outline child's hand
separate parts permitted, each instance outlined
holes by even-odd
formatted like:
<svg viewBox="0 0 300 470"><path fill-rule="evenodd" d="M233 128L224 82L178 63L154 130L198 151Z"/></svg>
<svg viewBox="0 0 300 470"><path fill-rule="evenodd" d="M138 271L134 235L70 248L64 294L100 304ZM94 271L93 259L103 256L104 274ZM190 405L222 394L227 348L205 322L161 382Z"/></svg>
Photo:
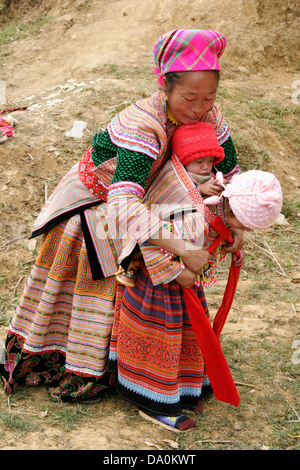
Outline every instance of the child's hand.
<svg viewBox="0 0 300 470"><path fill-rule="evenodd" d="M244 267L245 263L245 257L246 255L244 250L243 249L239 251L240 255L238 259L236 253L232 253L232 261L234 265L234 266L239 267Z"/></svg>
<svg viewBox="0 0 300 470"><path fill-rule="evenodd" d="M217 179L211 178L211 179L202 184L198 184L197 187L198 190L201 195L212 196L219 195L219 194L223 189L221 185L219 183Z"/></svg>
<svg viewBox="0 0 300 470"><path fill-rule="evenodd" d="M233 238L233 242L234 243L230 244L229 243L224 241L224 251L228 253L234 253L242 249L244 244L244 231L240 229L231 229L231 234Z"/></svg>

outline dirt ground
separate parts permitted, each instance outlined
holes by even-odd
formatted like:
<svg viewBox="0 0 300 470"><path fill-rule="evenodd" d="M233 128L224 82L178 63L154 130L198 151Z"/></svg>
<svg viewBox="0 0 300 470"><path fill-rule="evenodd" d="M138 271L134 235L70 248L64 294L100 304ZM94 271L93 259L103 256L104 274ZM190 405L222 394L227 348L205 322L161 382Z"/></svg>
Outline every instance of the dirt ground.
<svg viewBox="0 0 300 470"><path fill-rule="evenodd" d="M19 27L14 38L0 49L0 80L5 81L7 101L0 108L29 106L28 111L17 111L12 114L18 120L14 137L0 146L0 200L1 216L0 239L0 289L4 316L10 318L35 257L38 241L29 239L33 221L45 200L59 180L79 158L90 143L93 134L103 128L113 115L135 99L149 95L156 90L149 51L157 37L164 32L175 28L216 29L226 34L228 45L222 60L222 77L220 87L220 101L238 147L249 167L258 167L258 154L268 170L274 171L282 185L285 198L291 206L299 197L299 99L300 91L299 44L299 1L194 0L113 0L109 1L67 0L63 2L52 0L23 2L16 0L10 2L10 10L6 7L7 17L29 28L25 30ZM257 372L251 364L255 357L255 344L266 334L271 345L287 344L292 357L292 346L299 338L299 245L295 244L290 253L278 249L277 268L273 285L262 286L263 275L251 275L247 268L243 271L229 321L225 326L222 337L229 356L232 352L229 346L235 343L251 349L243 366L239 387L242 403L238 411L211 398L206 401L204 417L199 418L198 428L184 438L142 421L134 408L115 395L107 395L102 403L92 409L82 408L75 412L83 417L78 426L63 426L53 418L61 412L62 405L51 405L45 389L27 391L30 404L23 396L9 403L1 390L0 399L0 413L9 408L12 413L21 412L24 417L39 419L40 427L23 432L10 429L0 421L0 447L4 450L41 449L134 450L201 449L202 443L211 443L211 448L253 449L294 448L298 443L294 431L291 437L279 438L280 430L272 426L284 416L296 421L299 398L295 392L295 370L288 378L278 375L272 383L264 382L266 371ZM87 126L81 139L67 138L65 133L71 129L75 120L84 120ZM218 307L226 278L225 273L218 292L211 296L211 311ZM260 412L259 403L280 391L280 399ZM297 225L293 219L286 228L297 242ZM0 340L5 341L8 321L0 325ZM42 18L47 19L33 35L32 24ZM241 347L233 363L242 359ZM276 121L285 110L285 121ZM283 290L289 293L289 298L278 294ZM277 228L270 235L279 238ZM283 423L282 432L288 433Z"/></svg>

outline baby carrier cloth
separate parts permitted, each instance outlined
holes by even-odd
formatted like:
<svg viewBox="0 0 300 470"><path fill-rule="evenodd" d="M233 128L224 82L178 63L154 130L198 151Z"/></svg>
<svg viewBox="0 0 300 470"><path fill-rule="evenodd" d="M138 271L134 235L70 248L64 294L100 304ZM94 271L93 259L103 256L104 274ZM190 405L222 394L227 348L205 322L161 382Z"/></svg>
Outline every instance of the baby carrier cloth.
<svg viewBox="0 0 300 470"><path fill-rule="evenodd" d="M222 303L215 317L212 328L210 321L206 316L202 306L192 288L184 288L184 296L192 326L196 337L202 352L208 376L216 399L233 405L238 407L240 402L240 397L237 390L225 357L221 348L219 337L231 307L235 293L240 273L240 267L234 265L232 260L230 268L228 279L223 298ZM210 223L219 236L207 251L211 252L225 239L231 244L233 240L230 232L219 217L216 216ZM235 252L238 258L240 256L239 252Z"/></svg>

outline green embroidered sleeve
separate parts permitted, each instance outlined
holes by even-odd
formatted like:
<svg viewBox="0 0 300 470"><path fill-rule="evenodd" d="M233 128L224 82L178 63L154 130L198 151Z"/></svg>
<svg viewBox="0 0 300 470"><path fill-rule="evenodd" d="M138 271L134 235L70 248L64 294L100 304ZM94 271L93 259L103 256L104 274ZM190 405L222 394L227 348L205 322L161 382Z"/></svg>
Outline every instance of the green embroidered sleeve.
<svg viewBox="0 0 300 470"><path fill-rule="evenodd" d="M93 148L92 155L92 159L95 166L99 165L105 161L117 156L118 160L117 167L112 182L113 183L124 181L130 181L138 184L145 188L146 183L153 161L150 157L142 153L129 150L115 146L111 141L107 130L102 133L95 134L92 143Z"/></svg>
<svg viewBox="0 0 300 470"><path fill-rule="evenodd" d="M139 152L130 151L122 148L118 148L117 152L118 158L118 162L117 166L112 182L113 183L124 181L130 181L138 184L145 188L152 164L153 164L153 159L150 157Z"/></svg>
<svg viewBox="0 0 300 470"><path fill-rule="evenodd" d="M96 167L105 161L115 157L117 153L117 149L115 145L111 142L109 134L107 130L103 132L95 134L92 143L93 150L92 151L92 159L95 166Z"/></svg>
<svg viewBox="0 0 300 470"><path fill-rule="evenodd" d="M234 145L231 137L230 137L221 145L224 149L225 153L225 157L220 163L216 165L216 169L226 175L232 171L237 164L237 159L235 147Z"/></svg>

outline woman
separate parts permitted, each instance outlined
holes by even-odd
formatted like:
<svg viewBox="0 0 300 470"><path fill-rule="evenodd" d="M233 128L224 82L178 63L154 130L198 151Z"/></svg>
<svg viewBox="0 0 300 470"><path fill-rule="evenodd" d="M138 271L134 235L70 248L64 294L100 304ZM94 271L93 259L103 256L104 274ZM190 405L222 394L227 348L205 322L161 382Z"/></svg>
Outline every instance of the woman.
<svg viewBox="0 0 300 470"><path fill-rule="evenodd" d="M115 277L121 254L124 258L131 254L135 247L147 241L181 257L186 269L176 260L170 260L166 254L161 261L161 276L166 283L174 279L185 284L209 261L210 255L206 250L192 245L186 250L186 243L167 234L162 222L142 203L142 199L161 168L170 157L170 140L175 129L181 124L209 121L214 125L219 142L224 147L225 157L219 168L229 179L238 169L235 151L227 124L214 102L218 86L219 60L227 42L223 35L212 31L192 30L175 30L162 35L152 48L159 82L164 88L147 99L140 100L117 115L108 125L106 131L95 135L91 146L81 159L59 183L35 222L32 236L43 235L39 253L10 326L6 344L6 361L0 370L6 393L11 393L16 383L38 384L48 383L51 397L65 401L95 401L103 389L110 385L111 376L107 372L107 359L115 305L116 281ZM242 241L241 233L236 231L233 245L227 249L234 252Z"/></svg>
<svg viewBox="0 0 300 470"><path fill-rule="evenodd" d="M216 343L228 312L216 315L213 332L208 321L208 311L202 285L214 284L216 267L224 255L221 244L212 250L213 259L193 286L192 303L176 279L166 285L160 278L160 253L157 247L147 242L140 247L147 267L142 263L137 271L135 287L126 287L115 317L112 333L110 351L110 369L118 372L118 391L122 397L139 407L142 417L176 432L192 429L197 423L184 414L185 409L201 412L202 404L199 400L210 382L217 399L239 406L240 399L223 356ZM220 194L203 200L199 193L199 179L211 173L212 166L222 159L224 155L215 135L213 125L201 122L181 127L174 133L172 141L173 155L164 166L145 196L145 204L159 208L168 228L179 237L200 246L214 245L219 236L216 223L222 227L234 227L247 231L271 226L279 215L282 204L282 191L279 183L273 174L254 170L236 175ZM237 263L233 255L233 266L243 266L244 256L241 249ZM195 324L194 317L191 307L195 312Z"/></svg>

